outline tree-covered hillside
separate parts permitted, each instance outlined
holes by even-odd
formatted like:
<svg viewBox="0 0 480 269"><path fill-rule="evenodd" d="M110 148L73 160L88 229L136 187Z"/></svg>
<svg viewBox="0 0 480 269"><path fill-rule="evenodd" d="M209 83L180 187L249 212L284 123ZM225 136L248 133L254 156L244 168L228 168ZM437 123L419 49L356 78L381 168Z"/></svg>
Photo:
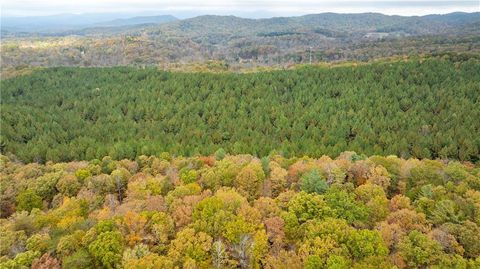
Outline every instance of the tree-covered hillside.
<svg viewBox="0 0 480 269"><path fill-rule="evenodd" d="M347 14L324 13L295 17L287 17L263 19L249 19L230 16L203 16L161 24L133 25L114 27L96 27L59 33L43 35L39 33L28 34L4 33L1 47L2 68L12 68L26 66L56 67L61 66L115 66L120 65L161 66L180 63L196 63L211 60L223 61L233 67L268 66L280 66L309 62L312 51L312 62L348 60L366 61L383 57L453 52L480 53L480 13L456 13L442 15L414 16L389 16L377 13Z"/></svg>
<svg viewBox="0 0 480 269"><path fill-rule="evenodd" d="M451 268L480 269L480 168L467 163L374 156L366 158L353 152L345 152L335 159L325 156L318 158L285 158L277 154L259 159L249 155L230 155L218 150L214 156L172 158L167 152L151 157L140 156L135 160L114 161L108 156L98 160L65 163L23 164L0 154L0 211L0 268L65 269L121 268L130 269L176 269L180 268L267 269L351 269L377 268L382 269Z"/></svg>
<svg viewBox="0 0 480 269"><path fill-rule="evenodd" d="M132 158L144 154L150 155L165 151L178 155L210 154L220 147L231 153L248 153L263 157L275 150L287 156L307 155L316 157L326 154L334 156L345 150L353 150L361 154L397 155L405 157L432 158L451 158L476 162L480 155L480 108L480 60L473 58L437 58L330 67L303 67L291 70L239 74L229 73L177 73L160 71L156 69L114 68L55 68L36 71L29 75L2 80L2 114L1 151L13 153L25 161L63 161L99 158L109 154L113 159Z"/></svg>

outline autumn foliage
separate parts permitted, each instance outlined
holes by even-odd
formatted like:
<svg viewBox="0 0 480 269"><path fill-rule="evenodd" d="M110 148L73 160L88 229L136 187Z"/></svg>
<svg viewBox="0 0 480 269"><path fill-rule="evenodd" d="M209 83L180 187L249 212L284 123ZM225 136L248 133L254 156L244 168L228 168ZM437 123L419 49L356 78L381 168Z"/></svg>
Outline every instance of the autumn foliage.
<svg viewBox="0 0 480 269"><path fill-rule="evenodd" d="M164 152L159 156L141 156L134 160L114 160L108 156L98 160L65 163L23 164L12 157L0 156L1 171L0 268L272 268L480 268L480 166L455 161L404 159L393 156L364 156L351 152L344 152L334 159L326 156L316 159L308 157L288 158L275 154L260 159L250 155L232 155L219 151L214 156L174 157Z"/></svg>

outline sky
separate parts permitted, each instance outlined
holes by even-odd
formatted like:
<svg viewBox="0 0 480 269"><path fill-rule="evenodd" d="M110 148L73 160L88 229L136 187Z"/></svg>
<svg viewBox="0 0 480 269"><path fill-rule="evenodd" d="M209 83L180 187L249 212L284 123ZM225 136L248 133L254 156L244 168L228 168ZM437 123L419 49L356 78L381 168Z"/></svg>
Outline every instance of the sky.
<svg viewBox="0 0 480 269"><path fill-rule="evenodd" d="M425 0L421 1L413 0L402 1L388 0L371 0L367 1L361 0L232 0L228 1L224 0L0 0L2 16L39 16L69 13L79 14L86 13L123 13L144 15L153 14L169 14L186 17L207 14L230 15L237 15L249 17L291 16L325 12L348 13L377 12L390 15L412 15L443 14L457 11L472 12L480 12L480 0L460 0L456 1L446 0Z"/></svg>

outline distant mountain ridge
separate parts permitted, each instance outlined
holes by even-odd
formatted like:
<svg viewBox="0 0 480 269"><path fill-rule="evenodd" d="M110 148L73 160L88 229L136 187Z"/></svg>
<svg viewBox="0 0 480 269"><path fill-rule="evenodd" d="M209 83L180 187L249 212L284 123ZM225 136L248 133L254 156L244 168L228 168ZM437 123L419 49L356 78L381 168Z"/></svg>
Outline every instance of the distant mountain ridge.
<svg viewBox="0 0 480 269"><path fill-rule="evenodd" d="M179 20L175 17L170 15L161 15L157 16L141 16L129 18L121 19L116 19L114 20L97 23L93 26L111 27L118 26L126 26L130 25L149 24L161 24L175 21Z"/></svg>
<svg viewBox="0 0 480 269"><path fill-rule="evenodd" d="M171 15L141 16L132 16L117 14L100 13L96 14L62 14L49 16L31 17L8 17L2 18L2 31L13 33L18 32L52 34L57 35L63 32L69 33L97 27L113 27L158 24L167 24L172 28L177 27L181 31L196 30L203 30L208 32L223 31L236 31L240 30L244 32L252 31L263 32L267 30L282 30L317 27L330 28L330 30L350 31L363 30L371 31L382 30L388 31L395 30L404 30L411 31L415 29L420 33L442 31L446 28L457 27L462 25L480 22L480 12L473 13L456 12L442 15L409 16L387 15L376 13L343 14L335 13L322 13L291 17L275 17L263 19L252 19L233 16L204 15L181 20Z"/></svg>
<svg viewBox="0 0 480 269"><path fill-rule="evenodd" d="M428 33L433 34L461 26L480 22L480 12L472 13L467 13L458 12L442 15L410 16L386 15L378 13L345 14L329 13L312 14L296 17L277 17L265 19L251 19L228 16L206 15L178 21L164 25L160 28L172 29L176 27L178 31L189 32L194 32L198 30L202 30L207 32L228 31L239 33L263 32L267 31L310 30L320 28L326 28L330 30L353 32L351 31L395 31L402 30L410 32L412 34L423 34Z"/></svg>
<svg viewBox="0 0 480 269"><path fill-rule="evenodd" d="M3 32L14 32L52 34L57 34L66 31L80 30L85 28L102 27L111 27L126 26L146 24L159 24L179 20L175 17L170 15L142 16L133 16L125 14L94 13L92 14L61 14L49 16L17 17L2 17L1 22Z"/></svg>

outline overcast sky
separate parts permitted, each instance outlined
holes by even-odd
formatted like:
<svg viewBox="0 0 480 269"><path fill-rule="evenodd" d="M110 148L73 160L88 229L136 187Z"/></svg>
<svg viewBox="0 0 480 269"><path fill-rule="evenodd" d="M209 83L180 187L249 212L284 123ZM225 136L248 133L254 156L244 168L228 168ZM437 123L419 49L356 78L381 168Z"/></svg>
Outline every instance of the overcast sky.
<svg viewBox="0 0 480 269"><path fill-rule="evenodd" d="M364 1L360 0L232 0L228 1L222 0L0 0L2 16L26 16L49 15L63 13L92 13L115 12L146 14L171 14L180 13L196 15L207 14L231 14L235 15L242 14L260 17L301 15L306 14L326 12L351 13L370 12L378 12L386 14L409 15L442 14L456 11L475 12L480 11L479 4L480 0L454 1L441 0L437 1L429 0L418 1L412 0L407 1L377 0Z"/></svg>

